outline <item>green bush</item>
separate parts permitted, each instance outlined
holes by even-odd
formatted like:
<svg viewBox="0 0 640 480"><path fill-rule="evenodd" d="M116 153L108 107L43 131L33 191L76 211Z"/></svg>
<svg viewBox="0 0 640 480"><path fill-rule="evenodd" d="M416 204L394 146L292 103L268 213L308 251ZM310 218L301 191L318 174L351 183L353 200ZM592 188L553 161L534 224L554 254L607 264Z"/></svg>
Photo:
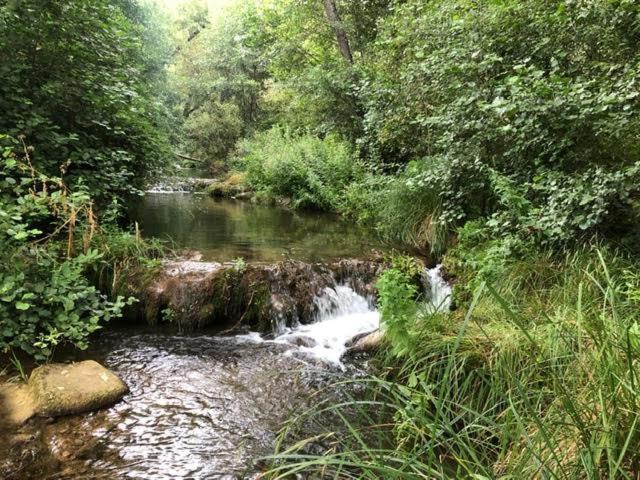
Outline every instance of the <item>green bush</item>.
<svg viewBox="0 0 640 480"><path fill-rule="evenodd" d="M381 275L376 284L379 294L378 309L380 313L383 330L393 345L394 353L399 356L406 355L412 351L415 346L413 342L413 329L418 307L416 300L418 290L409 273L400 268L395 267L387 270Z"/></svg>
<svg viewBox="0 0 640 480"><path fill-rule="evenodd" d="M120 315L127 300L117 295L111 301L95 287L90 278L89 271L99 269L101 262L107 261L114 266L116 257L123 258L122 252L114 252L118 244L112 240L107 248L97 240L102 236L94 214L92 201L86 190L81 188L75 192L70 192L60 178L49 177L36 170L30 161L28 147L22 144L23 156L14 153L19 142L7 137L0 137L4 145L0 162L0 270L0 351L21 350L39 360L47 360L57 345L69 343L79 348L86 348L89 335L99 328L101 323Z"/></svg>
<svg viewBox="0 0 640 480"><path fill-rule="evenodd" d="M251 139L241 143L239 164L246 170L248 184L258 192L291 200L293 208L312 208L333 211L340 210L345 189L355 179L362 175L362 169L346 144L335 136L329 136L323 139L310 135L295 135L286 130L276 127L268 131L260 133Z"/></svg>
<svg viewBox="0 0 640 480"><path fill-rule="evenodd" d="M0 7L0 101L0 132L15 136L24 135L33 148L32 161L43 174L65 177L65 181L73 190L81 182L88 185L94 198L108 202L111 195L135 192L141 187L147 173L165 164L170 156L166 130L169 116L159 97L166 71L164 66L172 48L158 32L160 28L150 6L133 0L122 0L114 3L106 0L42 2L38 0L3 1Z"/></svg>
<svg viewBox="0 0 640 480"><path fill-rule="evenodd" d="M367 102L366 128L370 151L384 151L394 161L416 159L416 168L409 167L410 183L408 191L427 190L438 196L437 209L426 205L422 218L439 217L441 224L456 228L469 219L490 217L496 235L516 231L519 236L533 235L541 243L574 242L603 232L609 236L625 233L637 222L637 199L639 182L640 144L637 134L640 123L640 94L637 87L640 77L640 5L634 1L550 2L542 0L479 2L460 0L424 1L414 0L395 5L392 14L381 21L366 88L361 91ZM504 197L506 187L515 195Z"/></svg>
<svg viewBox="0 0 640 480"><path fill-rule="evenodd" d="M11 266L0 270L0 348L4 352L14 349L22 350L37 360L46 360L51 356L56 346L64 344L71 344L80 349L87 348L89 335L101 327L101 323L120 315L126 303L123 297L118 297L113 301L108 300L90 281L85 274L87 269L92 268L100 261L101 255L95 250L64 260L49 249L34 247L26 254L21 248L10 255L2 255L2 261Z"/></svg>

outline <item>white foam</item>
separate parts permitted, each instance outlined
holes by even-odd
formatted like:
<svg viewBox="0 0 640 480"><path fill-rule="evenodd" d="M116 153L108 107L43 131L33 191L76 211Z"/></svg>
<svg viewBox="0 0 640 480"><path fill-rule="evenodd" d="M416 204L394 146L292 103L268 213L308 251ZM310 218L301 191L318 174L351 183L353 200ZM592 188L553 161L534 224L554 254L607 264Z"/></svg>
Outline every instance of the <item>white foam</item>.
<svg viewBox="0 0 640 480"><path fill-rule="evenodd" d="M271 342L288 345L292 347L286 354L291 355L299 352L307 356L321 360L329 364L344 368L340 359L347 349L347 344L356 336L374 331L379 327L379 314L374 308L371 301L358 294L348 286L338 285L333 288L326 288L323 293L314 300L317 310L314 323L287 328L276 336ZM236 336L237 341L255 343L267 342L256 332L251 332L245 335Z"/></svg>
<svg viewBox="0 0 640 480"><path fill-rule="evenodd" d="M344 367L340 359L347 349L347 344L356 336L376 330L379 326L379 314L368 300L346 285L338 285L333 288L325 288L324 293L314 300L317 310L315 321L309 324L297 326L289 332L279 336L274 340L279 343L301 343L297 350L331 364Z"/></svg>
<svg viewBox="0 0 640 480"><path fill-rule="evenodd" d="M259 332L251 332L241 335L237 335L233 338L239 343L264 343L265 341Z"/></svg>
<svg viewBox="0 0 640 480"><path fill-rule="evenodd" d="M347 350L349 342L357 336L377 330L380 326L380 316L370 300L360 295L347 285L338 285L332 288L326 288L323 293L314 300L317 312L313 323L287 328L282 328L275 332L276 338L270 341L264 340L257 331L235 337L238 341L255 343L268 342L288 345L292 348L285 353L290 356L299 353L321 360L329 364L344 368L341 358ZM441 277L441 265L425 270L424 274L430 293L430 303L435 311L446 311L450 308L451 286Z"/></svg>
<svg viewBox="0 0 640 480"><path fill-rule="evenodd" d="M451 299L452 289L451 285L444 280L441 274L442 265L438 265L435 267L425 271L426 280L430 293L429 301L434 311L440 311L445 312L449 310L451 305Z"/></svg>

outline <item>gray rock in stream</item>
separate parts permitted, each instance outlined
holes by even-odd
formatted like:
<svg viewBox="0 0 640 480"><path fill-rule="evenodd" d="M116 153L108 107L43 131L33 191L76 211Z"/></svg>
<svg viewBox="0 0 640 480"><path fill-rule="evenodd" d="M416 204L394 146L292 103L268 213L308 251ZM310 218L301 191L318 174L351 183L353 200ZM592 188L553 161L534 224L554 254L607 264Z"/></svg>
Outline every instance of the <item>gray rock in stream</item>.
<svg viewBox="0 0 640 480"><path fill-rule="evenodd" d="M52 417L76 414L95 410L113 404L122 398L128 391L127 385L115 374L98 363L92 360L68 364L46 364L35 369L29 378L28 386L36 405L36 411L39 416Z"/></svg>
<svg viewBox="0 0 640 480"><path fill-rule="evenodd" d="M375 350L379 348L384 338L384 332L379 329L374 331L367 334L361 336L353 340L349 346L348 351L350 353L355 353L370 352Z"/></svg>

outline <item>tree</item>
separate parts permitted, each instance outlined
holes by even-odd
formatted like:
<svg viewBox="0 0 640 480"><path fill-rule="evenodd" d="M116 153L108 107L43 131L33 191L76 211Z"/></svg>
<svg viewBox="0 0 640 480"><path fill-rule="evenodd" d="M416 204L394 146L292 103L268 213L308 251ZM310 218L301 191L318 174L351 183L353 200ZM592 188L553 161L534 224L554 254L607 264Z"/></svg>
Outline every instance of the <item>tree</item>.
<svg viewBox="0 0 640 480"><path fill-rule="evenodd" d="M161 165L168 150L167 136L160 127L164 116L163 107L155 93L156 88L164 79L164 68L169 52L161 42L154 42L151 33L155 27L150 11L133 0L122 0L115 3L105 0L66 0L54 1L23 0L0 6L0 133L25 136L27 143L34 148L32 158L38 168L45 173L52 175L64 174L64 180L72 187L81 181L89 185L95 197L100 198L131 191L142 184L145 172Z"/></svg>
<svg viewBox="0 0 640 480"><path fill-rule="evenodd" d="M324 0L325 13L329 22L334 29L340 52L345 60L349 65L353 65L353 58L347 35L342 23L334 0Z"/></svg>

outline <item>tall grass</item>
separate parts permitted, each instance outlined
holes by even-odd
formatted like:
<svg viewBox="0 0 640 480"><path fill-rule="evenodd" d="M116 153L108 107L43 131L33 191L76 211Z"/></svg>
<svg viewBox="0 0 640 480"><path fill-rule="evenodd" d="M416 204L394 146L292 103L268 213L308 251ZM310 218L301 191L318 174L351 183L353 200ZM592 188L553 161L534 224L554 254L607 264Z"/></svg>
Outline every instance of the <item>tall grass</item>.
<svg viewBox="0 0 640 480"><path fill-rule="evenodd" d="M632 263L609 252L586 249L560 260L551 255L541 255L538 263L515 261L505 275L493 285L481 284L466 307L450 314L433 314L426 310L417 315L415 350L399 362L390 355L380 358L381 375L341 387L355 393L345 402L335 403L331 399L296 418L282 430L280 447L272 459L271 477L284 478L296 473L324 478L531 478L560 479L637 478L640 471L639 433L640 395L638 359L640 354L639 298L640 282ZM312 439L300 441L297 437L309 424L326 428Z"/></svg>
<svg viewBox="0 0 640 480"><path fill-rule="evenodd" d="M449 226L444 224L440 219L441 208L438 192L433 189L407 185L408 178L403 175L389 183L385 192L384 201L380 203L376 220L377 229L384 237L421 250L427 249L438 256L443 253L451 233Z"/></svg>

